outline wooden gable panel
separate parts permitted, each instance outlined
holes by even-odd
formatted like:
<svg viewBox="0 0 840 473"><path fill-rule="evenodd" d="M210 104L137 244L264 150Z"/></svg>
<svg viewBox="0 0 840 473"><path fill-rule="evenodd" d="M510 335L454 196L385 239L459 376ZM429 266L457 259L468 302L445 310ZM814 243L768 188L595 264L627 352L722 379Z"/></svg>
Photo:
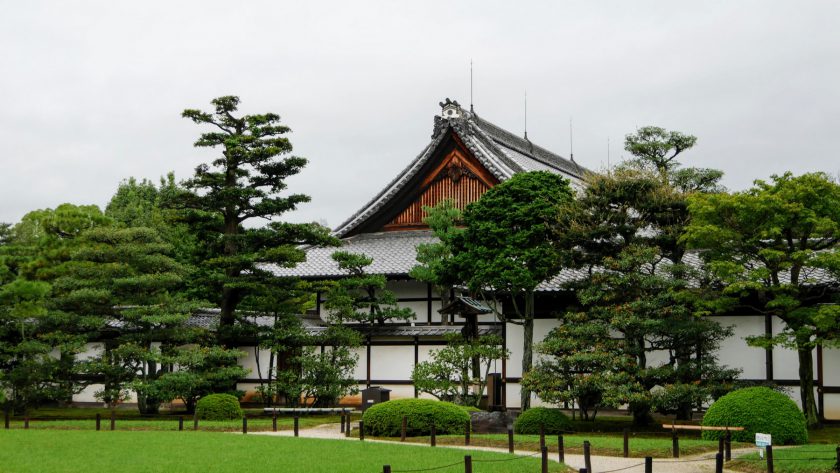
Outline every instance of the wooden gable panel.
<svg viewBox="0 0 840 473"><path fill-rule="evenodd" d="M423 222L426 213L422 210L424 206L433 206L445 199L452 199L457 207L462 210L469 204L479 199L485 192L498 183L497 179L491 174L474 158L465 152L461 146L454 146L433 170L426 175L417 191L418 195L399 214L383 227L383 230L402 230L416 228L428 228Z"/></svg>

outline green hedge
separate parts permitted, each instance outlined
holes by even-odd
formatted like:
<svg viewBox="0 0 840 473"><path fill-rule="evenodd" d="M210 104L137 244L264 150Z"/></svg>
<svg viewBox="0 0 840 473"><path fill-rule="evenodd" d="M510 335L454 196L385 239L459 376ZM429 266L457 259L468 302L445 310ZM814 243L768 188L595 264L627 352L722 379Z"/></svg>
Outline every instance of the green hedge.
<svg viewBox="0 0 840 473"><path fill-rule="evenodd" d="M470 419L470 415L460 406L451 403L426 399L399 399L373 405L365 411L363 417L365 432L374 436L393 437L400 436L403 415L407 417L407 436L414 436L430 435L431 425L435 424L436 434L463 434L467 423Z"/></svg>
<svg viewBox="0 0 840 473"><path fill-rule="evenodd" d="M772 435L773 445L793 445L807 443L808 435L806 419L796 404L786 395L766 387L753 387L736 390L722 397L710 406L703 419L703 426L734 426L745 427L744 431L732 432L732 440L754 443L756 433L767 433ZM716 440L725 434L721 431L703 431L702 438L709 440Z"/></svg>
<svg viewBox="0 0 840 473"><path fill-rule="evenodd" d="M239 401L235 396L228 394L212 394L203 397L196 403L196 414L200 419L209 420L228 420L242 418L243 412L240 406Z"/></svg>
<svg viewBox="0 0 840 473"><path fill-rule="evenodd" d="M540 424L544 425L545 434L559 434L570 431L571 425L570 419L562 412L559 409L536 407L527 410L518 416L514 423L514 431L518 434L540 434Z"/></svg>

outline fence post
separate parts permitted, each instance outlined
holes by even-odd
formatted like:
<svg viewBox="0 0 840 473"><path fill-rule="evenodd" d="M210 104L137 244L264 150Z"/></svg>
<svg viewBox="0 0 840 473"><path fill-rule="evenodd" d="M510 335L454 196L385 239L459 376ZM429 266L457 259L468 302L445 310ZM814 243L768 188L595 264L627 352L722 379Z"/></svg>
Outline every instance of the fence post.
<svg viewBox="0 0 840 473"><path fill-rule="evenodd" d="M623 432L623 454L624 458L628 458L629 456L629 429L624 427Z"/></svg>
<svg viewBox="0 0 840 473"><path fill-rule="evenodd" d="M580 468L579 471L579 473L587 473L587 468Z"/></svg>
<svg viewBox="0 0 840 473"><path fill-rule="evenodd" d="M364 441L364 434L365 436L363 420L360 420L359 423L359 435L360 441Z"/></svg>
<svg viewBox="0 0 840 473"><path fill-rule="evenodd" d="M4 406L4 427L6 430L10 429L10 412L8 406Z"/></svg>
<svg viewBox="0 0 840 473"><path fill-rule="evenodd" d="M272 430L273 432L277 432L277 415L276 408L273 412L272 419ZM343 426L344 428L343 421L343 416L341 420L342 422L342 430L341 430L343 433Z"/></svg>
<svg viewBox="0 0 840 473"><path fill-rule="evenodd" d="M436 445L436 427L434 423L431 424L431 428L430 443L431 447L435 447Z"/></svg>
<svg viewBox="0 0 840 473"><path fill-rule="evenodd" d="M590 457L591 450L591 446L589 440L585 440L583 444L583 449L585 466L587 471L590 472L592 471L591 456Z"/></svg>
<svg viewBox="0 0 840 473"><path fill-rule="evenodd" d="M295 415L293 420L294 424L293 426L294 432L294 437L298 437L299 435L299 416Z"/></svg>
<svg viewBox="0 0 840 473"><path fill-rule="evenodd" d="M179 431L183 431L184 425L184 418L183 416L179 416L178 423L178 429Z"/></svg>
<svg viewBox="0 0 840 473"><path fill-rule="evenodd" d="M724 437L725 436L721 435L718 440L718 454L719 452L722 456L724 452Z"/></svg>
<svg viewBox="0 0 840 473"><path fill-rule="evenodd" d="M514 439L513 430L512 428L508 428L508 445L509 453L514 453Z"/></svg>
<svg viewBox="0 0 840 473"><path fill-rule="evenodd" d="M675 428L672 433L672 442L673 458L679 458L679 440L677 432Z"/></svg>
<svg viewBox="0 0 840 473"><path fill-rule="evenodd" d="M767 473L774 473L773 451L772 446L773 445L767 445L766 448Z"/></svg>
<svg viewBox="0 0 840 473"><path fill-rule="evenodd" d="M469 446L470 444L470 437L471 431L470 433L471 427L471 421L466 421L465 430L465 446Z"/></svg>
<svg viewBox="0 0 840 473"><path fill-rule="evenodd" d="M98 413L96 415L96 431L100 431L101 427L101 415L102 414Z"/></svg>
<svg viewBox="0 0 840 473"><path fill-rule="evenodd" d="M541 472L544 473L548 473L548 450L546 446L542 446L541 449Z"/></svg>
<svg viewBox="0 0 840 473"><path fill-rule="evenodd" d="M564 463L565 460L564 455L564 439L562 434L558 434L558 458L560 463Z"/></svg>
<svg viewBox="0 0 840 473"><path fill-rule="evenodd" d="M544 423L540 423L539 434L540 432L540 449L544 448L546 446L545 437L545 432Z"/></svg>
<svg viewBox="0 0 840 473"><path fill-rule="evenodd" d="M407 430L407 416L402 416L401 425L401 434L400 441L403 442L406 440Z"/></svg>
<svg viewBox="0 0 840 473"><path fill-rule="evenodd" d="M389 465L384 465L383 468L383 473L391 473L391 466Z"/></svg>
<svg viewBox="0 0 840 473"><path fill-rule="evenodd" d="M715 473L722 473L723 471L723 460L724 456L723 453L717 453L715 459Z"/></svg>
<svg viewBox="0 0 840 473"><path fill-rule="evenodd" d="M193 416L193 427L196 432L199 428L199 419L197 413L194 413Z"/></svg>
<svg viewBox="0 0 840 473"><path fill-rule="evenodd" d="M648 456L649 457L645 457L645 464L644 469L645 467L645 473L652 473L653 471L653 458Z"/></svg>
<svg viewBox="0 0 840 473"><path fill-rule="evenodd" d="M243 434L247 434L247 417L244 417L243 415L242 422L242 432Z"/></svg>
<svg viewBox="0 0 840 473"><path fill-rule="evenodd" d="M352 427L351 426L350 416L349 414L346 416L347 424L345 431L345 435L346 437L350 437Z"/></svg>
<svg viewBox="0 0 840 473"><path fill-rule="evenodd" d="M345 431L345 413L342 412L340 415L340 433L344 433ZM275 414L276 416L276 412L275 410Z"/></svg>
<svg viewBox="0 0 840 473"><path fill-rule="evenodd" d="M724 446L725 446L724 458L726 462L730 461L731 459L731 433L728 429L725 434Z"/></svg>
<svg viewBox="0 0 840 473"><path fill-rule="evenodd" d="M840 447L839 445L836 449L836 461L835 470L839 472L840 472Z"/></svg>
<svg viewBox="0 0 840 473"><path fill-rule="evenodd" d="M110 430L113 431L115 430L115 425L116 419L115 414L115 410L112 409L110 413Z"/></svg>
<svg viewBox="0 0 840 473"><path fill-rule="evenodd" d="M27 413L24 418L24 429L29 429L29 417Z"/></svg>
<svg viewBox="0 0 840 473"><path fill-rule="evenodd" d="M471 455L465 455L464 459L465 473L472 473L472 459Z"/></svg>

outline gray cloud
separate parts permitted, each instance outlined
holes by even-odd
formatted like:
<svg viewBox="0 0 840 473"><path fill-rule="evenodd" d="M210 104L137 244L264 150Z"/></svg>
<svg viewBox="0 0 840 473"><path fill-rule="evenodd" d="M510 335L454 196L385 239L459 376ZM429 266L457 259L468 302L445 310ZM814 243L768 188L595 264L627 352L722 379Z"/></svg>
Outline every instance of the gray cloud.
<svg viewBox="0 0 840 473"><path fill-rule="evenodd" d="M0 55L4 67L0 79L0 140L3 144L0 180L0 221L15 221L28 211L68 202L105 204L121 179L131 176L155 178L171 170L184 179L198 163L212 159L213 153L190 146L201 129L179 117L182 108L206 108L210 98L225 94L241 95L245 112L277 111L292 128L296 153L311 159L306 171L290 180L290 191L310 194L314 200L289 218L301 221L323 219L335 226L369 198L427 144L438 102L446 96L469 102L469 60L475 60L475 108L480 115L514 132L524 131L523 90L528 90L528 129L530 139L565 156L569 150L568 121L574 116L576 160L596 170L606 164L608 138L613 162L621 158L623 136L638 126L654 124L698 135L700 144L685 157L686 164L724 169L728 187L742 190L753 180L786 170L840 172L834 141L840 118L840 40L835 26L840 22L840 3L828 1L673 2L664 0L624 2L249 2L233 7L230 2L7 2L0 20Z"/></svg>

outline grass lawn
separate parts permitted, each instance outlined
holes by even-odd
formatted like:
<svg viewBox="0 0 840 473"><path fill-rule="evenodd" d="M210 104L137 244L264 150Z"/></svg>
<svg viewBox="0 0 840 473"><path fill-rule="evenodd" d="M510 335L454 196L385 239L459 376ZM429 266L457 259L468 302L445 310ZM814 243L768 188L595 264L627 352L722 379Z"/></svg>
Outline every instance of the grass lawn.
<svg viewBox="0 0 840 473"><path fill-rule="evenodd" d="M469 452L454 449L382 444L356 441L328 440L202 432L155 432L55 430L0 430L0 471L52 473L110 473L116 471L123 473L146 472L204 473L208 472L269 471L290 473L379 472L384 464L390 464L394 471L427 468L451 464L455 465L434 471L446 473L463 472L463 456ZM505 454L477 451L472 453L475 468L484 473L510 473L539 471L539 458L516 457ZM550 472L567 472L565 466L550 462Z"/></svg>
<svg viewBox="0 0 840 473"><path fill-rule="evenodd" d="M836 445L820 444L810 444L797 447L774 449L774 472L779 473L828 473L833 471L836 457ZM728 469L750 473L767 471L766 466L766 459L760 459L757 453L735 459L726 465Z"/></svg>
<svg viewBox="0 0 840 473"><path fill-rule="evenodd" d="M591 434L573 434L564 435L564 446L565 452L575 454L582 454L584 439L590 442L592 455L613 456L623 456L623 434ZM631 435L629 441L630 457L642 457L649 456L663 458L672 458L672 441L669 433L661 436L641 436ZM718 451L718 441L708 441L695 438L680 438L679 443L681 456ZM471 445L496 447L505 449L509 446L507 434L472 434L471 439ZM515 449L538 451L539 447L539 435L514 435ZM464 435L438 435L437 443L443 445L464 445ZM553 452L557 452L558 440L557 435L546 435L546 442L548 449ZM415 437L406 440L413 442L428 443L430 437ZM749 445L733 443L733 449Z"/></svg>

